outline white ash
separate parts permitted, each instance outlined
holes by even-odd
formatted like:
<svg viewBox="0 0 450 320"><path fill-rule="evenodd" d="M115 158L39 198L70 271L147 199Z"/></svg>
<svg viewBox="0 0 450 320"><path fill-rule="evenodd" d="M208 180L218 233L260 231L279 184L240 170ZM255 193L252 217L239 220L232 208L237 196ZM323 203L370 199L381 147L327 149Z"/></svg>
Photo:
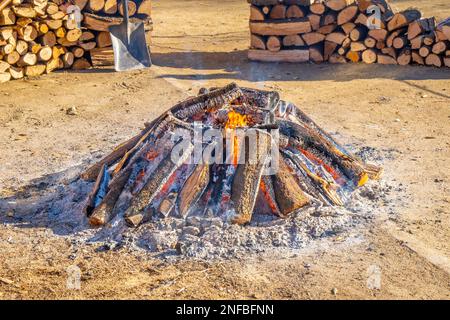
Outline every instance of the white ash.
<svg viewBox="0 0 450 320"><path fill-rule="evenodd" d="M243 226L230 224L217 218L190 216L185 219L173 217L157 217L135 229L126 226L122 217L118 216L104 228L98 229L90 227L83 210L91 184L77 179L71 182L66 179L65 186L52 181L45 184L39 183L43 188L32 186L22 194L0 200L0 212L5 213L0 216L0 222L18 227L40 227L52 229L53 234L71 238L75 244L98 244L100 250L107 250L117 247L126 247L132 250L142 250L160 255L206 259L229 258L238 257L244 254L265 252L288 249L292 250L304 248L315 240L330 237L343 236L369 222L379 213L389 212L388 201L392 187L383 182L372 182L355 192L345 208L335 207L313 207L305 208L285 219L267 215L255 215L249 225Z"/></svg>

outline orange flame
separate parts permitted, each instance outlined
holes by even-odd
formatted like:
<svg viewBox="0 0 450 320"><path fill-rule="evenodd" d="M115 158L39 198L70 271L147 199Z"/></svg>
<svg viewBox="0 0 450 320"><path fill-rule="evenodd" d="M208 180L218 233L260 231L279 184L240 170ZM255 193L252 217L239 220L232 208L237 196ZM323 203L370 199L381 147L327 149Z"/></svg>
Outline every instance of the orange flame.
<svg viewBox="0 0 450 320"><path fill-rule="evenodd" d="M244 127L248 125L247 116L234 111L230 111L228 114L228 119L225 125L226 130L227 129L235 129L239 127ZM236 132L232 132L233 154L233 165L237 167L239 155L239 143L238 138L235 133Z"/></svg>
<svg viewBox="0 0 450 320"><path fill-rule="evenodd" d="M299 148L300 151L308 158L317 164L323 166L328 173L330 173L334 180L336 181L340 180L340 176L338 172L335 171L332 167L328 165L322 160L313 154L309 152L306 150Z"/></svg>
<svg viewBox="0 0 450 320"><path fill-rule="evenodd" d="M278 212L277 207L267 189L266 185L262 179L260 182L260 190L261 190L266 201L272 211L272 213L276 213Z"/></svg>
<svg viewBox="0 0 450 320"><path fill-rule="evenodd" d="M248 122L247 119L247 115L243 115L239 113L234 111L230 111L228 114L228 119L225 125L225 128L230 129L234 129L238 127L242 127L247 126Z"/></svg>

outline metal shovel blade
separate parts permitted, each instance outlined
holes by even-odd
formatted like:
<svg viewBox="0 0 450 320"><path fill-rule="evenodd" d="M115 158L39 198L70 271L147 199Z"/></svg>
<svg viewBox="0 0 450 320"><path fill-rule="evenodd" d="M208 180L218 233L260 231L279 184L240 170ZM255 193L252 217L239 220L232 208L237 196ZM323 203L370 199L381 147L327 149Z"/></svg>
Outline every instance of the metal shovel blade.
<svg viewBox="0 0 450 320"><path fill-rule="evenodd" d="M110 26L109 29L113 47L114 55L115 71L122 71L146 68L152 65L149 51L146 43L144 25L142 22L135 23L133 22L129 22L127 18L123 20L125 21L118 25Z"/></svg>

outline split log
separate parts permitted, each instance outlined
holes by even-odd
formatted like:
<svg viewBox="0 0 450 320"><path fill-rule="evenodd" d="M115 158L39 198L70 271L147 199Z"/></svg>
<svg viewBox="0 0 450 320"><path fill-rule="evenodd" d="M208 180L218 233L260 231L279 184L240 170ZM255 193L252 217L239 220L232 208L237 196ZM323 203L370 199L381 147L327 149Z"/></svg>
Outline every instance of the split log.
<svg viewBox="0 0 450 320"><path fill-rule="evenodd" d="M278 173L272 176L273 189L275 194L275 198L282 217L286 217L290 214L303 207L309 203L309 199L302 190L299 185L294 176L292 175L291 170L284 159L280 158L279 164L279 168Z"/></svg>
<svg viewBox="0 0 450 320"><path fill-rule="evenodd" d="M288 35L283 38L283 46L287 47L294 46L304 46L305 44L300 35Z"/></svg>
<svg viewBox="0 0 450 320"><path fill-rule="evenodd" d="M22 56L21 56L19 60L16 64L20 67L28 66L32 66L36 64L37 62L37 55L29 52Z"/></svg>
<svg viewBox="0 0 450 320"><path fill-rule="evenodd" d="M93 12L98 12L102 10L104 8L105 4L105 0L88 0L87 7L87 8Z"/></svg>
<svg viewBox="0 0 450 320"><path fill-rule="evenodd" d="M368 37L364 40L364 45L368 48L375 48L377 43L377 42L374 38Z"/></svg>
<svg viewBox="0 0 450 320"><path fill-rule="evenodd" d="M130 17L136 14L137 10L137 7L135 2L130 0L128 2L128 9L129 15ZM120 1L120 4L118 6L118 10L121 16L124 16L123 7L122 3Z"/></svg>
<svg viewBox="0 0 450 320"><path fill-rule="evenodd" d="M360 41L366 38L368 31L367 27L359 25L350 32L349 36L352 41Z"/></svg>
<svg viewBox="0 0 450 320"><path fill-rule="evenodd" d="M14 13L17 17L31 18L35 18L37 15L37 14L36 10L32 7L24 6L19 6L21 7L14 6L12 9Z"/></svg>
<svg viewBox="0 0 450 320"><path fill-rule="evenodd" d="M395 65L397 64L397 60L392 57L388 55L380 54L378 54L377 57L377 62L380 64L391 65Z"/></svg>
<svg viewBox="0 0 450 320"><path fill-rule="evenodd" d="M250 22L250 31L254 34L272 36L270 35L281 36L297 34L306 33L311 31L311 24L308 19L302 18L303 19L298 19L287 22L282 21L280 22L273 21L271 22Z"/></svg>
<svg viewBox="0 0 450 320"><path fill-rule="evenodd" d="M46 47L42 47L37 54L38 60L44 62L48 61L52 58L53 54L53 52L52 47L44 46Z"/></svg>
<svg viewBox="0 0 450 320"><path fill-rule="evenodd" d="M50 73L54 71L55 70L59 69L61 64L60 63L60 59L58 58L51 58L46 64L46 73Z"/></svg>
<svg viewBox="0 0 450 320"><path fill-rule="evenodd" d="M325 5L329 8L335 11L340 11L342 10L350 4L354 2L353 0L327 0L326 2L325 0Z"/></svg>
<svg viewBox="0 0 450 320"><path fill-rule="evenodd" d="M316 63L319 63L324 62L324 47L323 43L318 43L309 47L309 51L310 61L312 61Z"/></svg>
<svg viewBox="0 0 450 320"><path fill-rule="evenodd" d="M286 11L286 18L291 19L301 18L305 17L305 14L303 10L297 5L292 5L288 7Z"/></svg>
<svg viewBox="0 0 450 320"><path fill-rule="evenodd" d="M4 73L8 71L10 67L10 64L1 60L0 61L0 73Z"/></svg>
<svg viewBox="0 0 450 320"><path fill-rule="evenodd" d="M26 66L24 70L26 76L31 77L39 76L43 74L44 73L46 69L46 65L41 64L37 64L37 65Z"/></svg>
<svg viewBox="0 0 450 320"><path fill-rule="evenodd" d="M93 14L92 14L85 12L83 15L84 19L83 20L83 26L90 30L101 31L109 31L109 27L113 25L117 25L121 23L122 23L123 19L122 18L112 17L106 17Z"/></svg>
<svg viewBox="0 0 450 320"><path fill-rule="evenodd" d="M346 35L349 35L352 30L356 27L356 24L352 22L348 22L340 26L342 30L343 30Z"/></svg>
<svg viewBox="0 0 450 320"><path fill-rule="evenodd" d="M436 22L434 17L431 18L426 18L414 21L409 24L407 34L408 40L411 40L419 35L424 33L428 33L436 29Z"/></svg>
<svg viewBox="0 0 450 320"><path fill-rule="evenodd" d="M92 40L96 38L95 34L93 32L89 31L83 31L79 39L77 39L81 42L91 41Z"/></svg>
<svg viewBox="0 0 450 320"><path fill-rule="evenodd" d="M72 67L73 70L81 70L88 69L92 66L91 65L85 58L78 58L80 59L76 59L73 64Z"/></svg>
<svg viewBox="0 0 450 320"><path fill-rule="evenodd" d="M419 52L414 51L413 50L411 54L412 60L412 61L418 64L423 65L425 64L425 62L423 58L424 57L422 57L417 53Z"/></svg>
<svg viewBox="0 0 450 320"><path fill-rule="evenodd" d="M14 25L16 22L16 16L12 10L11 8L5 8L7 9L0 10L0 26Z"/></svg>
<svg viewBox="0 0 450 320"><path fill-rule="evenodd" d="M106 14L109 14L113 15L117 13L118 9L118 1L116 0L106 0L104 5L103 10Z"/></svg>
<svg viewBox="0 0 450 320"><path fill-rule="evenodd" d="M347 37L344 33L338 32L333 32L329 34L328 34L325 39L327 41L333 42L339 45L341 45L343 42Z"/></svg>
<svg viewBox="0 0 450 320"><path fill-rule="evenodd" d="M361 42L352 42L350 48L350 50L356 52L364 51L368 48Z"/></svg>
<svg viewBox="0 0 450 320"><path fill-rule="evenodd" d="M322 26L333 24L337 24L337 13L332 11L331 11L319 16L321 17L320 24Z"/></svg>
<svg viewBox="0 0 450 320"><path fill-rule="evenodd" d="M446 67L450 67L450 57L444 57L444 63Z"/></svg>
<svg viewBox="0 0 450 320"><path fill-rule="evenodd" d="M397 59L397 51L392 47L384 47L386 48L382 48L381 51L383 54L388 55L395 59Z"/></svg>
<svg viewBox="0 0 450 320"><path fill-rule="evenodd" d="M105 66L113 66L114 64L114 55L113 48L111 47L107 47L103 48L96 48L91 50L90 53L92 64L94 67Z"/></svg>
<svg viewBox="0 0 450 320"><path fill-rule="evenodd" d="M265 20L265 16L261 9L257 7L252 5L250 8L250 21L261 21ZM117 9L117 3L116 5L116 11Z"/></svg>
<svg viewBox="0 0 450 320"><path fill-rule="evenodd" d="M306 44L306 45L310 46L316 44L325 40L326 36L323 34L316 32L309 32L311 33L306 33L301 36Z"/></svg>
<svg viewBox="0 0 450 320"><path fill-rule="evenodd" d="M65 68L69 68L73 65L74 61L75 58L73 53L71 52L66 52L62 58L63 66Z"/></svg>
<svg viewBox="0 0 450 320"><path fill-rule="evenodd" d="M310 11L315 14L319 15L323 15L325 12L326 8L324 4L320 2L318 2L311 4L309 7Z"/></svg>
<svg viewBox="0 0 450 320"><path fill-rule="evenodd" d="M287 8L286 6L281 4L276 4L278 5L273 6L269 14L269 18L272 19L286 19L286 14Z"/></svg>
<svg viewBox="0 0 450 320"><path fill-rule="evenodd" d="M397 58L397 61L399 65L403 65L403 66L407 65L411 63L412 56L411 55L411 50L408 48L404 48L406 49L401 50Z"/></svg>
<svg viewBox="0 0 450 320"><path fill-rule="evenodd" d="M15 49L19 54L20 55L24 55L28 50L28 42L23 40L18 40L16 44L16 48Z"/></svg>
<svg viewBox="0 0 450 320"><path fill-rule="evenodd" d="M384 41L387 37L388 35L388 31L384 29L373 29L368 31L368 35L376 40Z"/></svg>
<svg viewBox="0 0 450 320"><path fill-rule="evenodd" d="M139 5L137 12L138 14L142 14L148 16L146 17L150 17L152 12L152 7L151 2L152 4L151 0L142 0Z"/></svg>
<svg viewBox="0 0 450 320"><path fill-rule="evenodd" d="M250 43L251 48L263 50L266 50L266 44L263 38L260 36L252 34L251 37L251 45Z"/></svg>
<svg viewBox="0 0 450 320"><path fill-rule="evenodd" d="M4 58L5 61L10 65L15 65L19 60L21 56L20 55L17 51L12 51L11 53L7 54Z"/></svg>
<svg viewBox="0 0 450 320"><path fill-rule="evenodd" d="M186 181L179 195L177 203L178 210L181 217L186 217L193 208L195 204L199 199L206 188L209 182L210 178L210 165L197 165L193 172Z"/></svg>
<svg viewBox="0 0 450 320"><path fill-rule="evenodd" d="M366 15L362 13L361 13L359 14L358 14L356 19L354 21L355 24L363 25L367 27L368 25L368 19Z"/></svg>
<svg viewBox="0 0 450 320"><path fill-rule="evenodd" d="M72 49L71 47L71 52L73 53L75 58L79 58L83 57L85 52L83 48L77 47L73 47Z"/></svg>
<svg viewBox="0 0 450 320"><path fill-rule="evenodd" d="M338 46L338 44L334 42L328 41L324 41L324 54L323 52L324 61L328 61L330 57L336 50Z"/></svg>
<svg viewBox="0 0 450 320"><path fill-rule="evenodd" d="M394 39L404 34L406 30L407 29L398 29L393 32L392 31L386 39L386 46L388 47L392 47L393 45Z"/></svg>
<svg viewBox="0 0 450 320"><path fill-rule="evenodd" d="M345 57L341 55L334 53L336 54L332 54L329 58L329 62L333 64L340 64L347 63L347 61Z"/></svg>
<svg viewBox="0 0 450 320"><path fill-rule="evenodd" d="M9 81L11 78L11 74L8 72L4 72L6 73L0 73L0 83L3 83Z"/></svg>
<svg viewBox="0 0 450 320"><path fill-rule="evenodd" d="M51 20L49 19L44 21L47 26L52 30L56 30L62 27L63 23L63 21L61 20Z"/></svg>
<svg viewBox="0 0 450 320"><path fill-rule="evenodd" d="M432 53L430 53L425 59L425 64L430 66L441 67L443 64L442 57L439 56L439 55Z"/></svg>
<svg viewBox="0 0 450 320"><path fill-rule="evenodd" d="M424 58L428 56L431 52L431 47L427 46L422 46L419 50L419 55Z"/></svg>
<svg viewBox="0 0 450 320"><path fill-rule="evenodd" d="M277 52L271 52L267 50L249 50L248 54L249 60L254 60L268 62L305 62L309 61L309 50L281 50Z"/></svg>
<svg viewBox="0 0 450 320"><path fill-rule="evenodd" d="M20 39L24 40L28 42L35 40L37 38L38 34L37 30L33 27L34 26L29 25L22 28L17 28L19 40Z"/></svg>
<svg viewBox="0 0 450 320"><path fill-rule="evenodd" d="M88 51L94 49L96 46L97 45L95 41L93 41L91 42L79 43L78 45L86 51Z"/></svg>
<svg viewBox="0 0 450 320"><path fill-rule="evenodd" d="M9 70L12 79L20 79L24 77L24 72L23 68L12 66L11 66Z"/></svg>
<svg viewBox="0 0 450 320"><path fill-rule="evenodd" d="M437 27L437 31L441 32L444 36L445 36L446 40L450 41L450 18L447 18L439 23ZM444 40L443 38L442 40Z"/></svg>
<svg viewBox="0 0 450 320"><path fill-rule="evenodd" d="M312 30L315 31L319 29L321 26L321 16L313 14L309 14L307 17L310 23L310 28L311 30L307 31L303 31L305 32L309 32ZM302 33L301 31L300 33Z"/></svg>
<svg viewBox="0 0 450 320"><path fill-rule="evenodd" d="M337 25L335 24L328 24L330 25L325 25L320 27L317 31L318 32L325 35L332 33L337 27Z"/></svg>
<svg viewBox="0 0 450 320"><path fill-rule="evenodd" d="M338 25L342 25L355 19L358 13L358 7L355 5L351 6L349 6L339 12L337 19L337 23Z"/></svg>
<svg viewBox="0 0 450 320"><path fill-rule="evenodd" d="M436 43L435 43L432 48L432 52L435 54L443 54L447 49L449 47L448 42L444 41L440 41Z"/></svg>
<svg viewBox="0 0 450 320"><path fill-rule="evenodd" d="M52 47L56 45L56 36L54 32L52 31L50 31L48 32L42 36L39 42L43 44L41 45Z"/></svg>
<svg viewBox="0 0 450 320"><path fill-rule="evenodd" d="M375 63L377 60L377 54L375 50L372 49L368 49L364 51L361 56L363 62L370 64Z"/></svg>
<svg viewBox="0 0 450 320"><path fill-rule="evenodd" d="M406 36L402 36L394 38L392 46L396 49L401 49L408 45L408 40Z"/></svg>
<svg viewBox="0 0 450 320"><path fill-rule="evenodd" d="M281 44L281 40L279 37L275 36L270 36L267 41L266 45L268 50L272 52L275 52L280 51L282 45Z"/></svg>
<svg viewBox="0 0 450 320"><path fill-rule="evenodd" d="M387 26L388 31L391 31L396 30L403 27L407 27L410 23L421 18L421 12L415 9L409 9L402 12L396 13L388 23Z"/></svg>

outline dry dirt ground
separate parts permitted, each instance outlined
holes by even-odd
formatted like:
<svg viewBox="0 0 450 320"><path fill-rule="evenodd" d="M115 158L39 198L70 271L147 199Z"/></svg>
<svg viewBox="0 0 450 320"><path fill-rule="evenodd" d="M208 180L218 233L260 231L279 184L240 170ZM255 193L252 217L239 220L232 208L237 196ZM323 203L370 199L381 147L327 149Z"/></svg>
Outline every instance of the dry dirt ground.
<svg viewBox="0 0 450 320"><path fill-rule="evenodd" d="M380 215L369 227L357 231L360 241L331 238L306 248L299 254L274 256L252 255L248 259L201 262L189 260L169 263L144 253L124 250L97 252L95 245L78 244L42 225L36 225L11 212L0 212L0 299L120 298L157 299L189 298L296 299L394 299L450 299L450 69L355 65L263 64L247 62L245 51L248 43L247 16L248 9L245 1L154 0L155 29L152 49L155 66L149 70L125 73L97 70L75 73L58 73L39 78L0 84L0 196L5 199L43 189L53 181L72 177L88 164L109 151L115 145L136 133L144 122L152 119L176 102L196 92L200 87L222 85L232 81L252 87L278 90L284 98L295 103L344 144L375 148L385 169L384 179L401 190L403 202L392 199L390 215ZM398 8L420 7L425 15L450 16L449 0L393 1ZM81 290L67 290L67 267L77 265L82 271ZM380 269L381 287L375 290L366 284L373 266ZM66 115L66 108L77 107L78 115Z"/></svg>

